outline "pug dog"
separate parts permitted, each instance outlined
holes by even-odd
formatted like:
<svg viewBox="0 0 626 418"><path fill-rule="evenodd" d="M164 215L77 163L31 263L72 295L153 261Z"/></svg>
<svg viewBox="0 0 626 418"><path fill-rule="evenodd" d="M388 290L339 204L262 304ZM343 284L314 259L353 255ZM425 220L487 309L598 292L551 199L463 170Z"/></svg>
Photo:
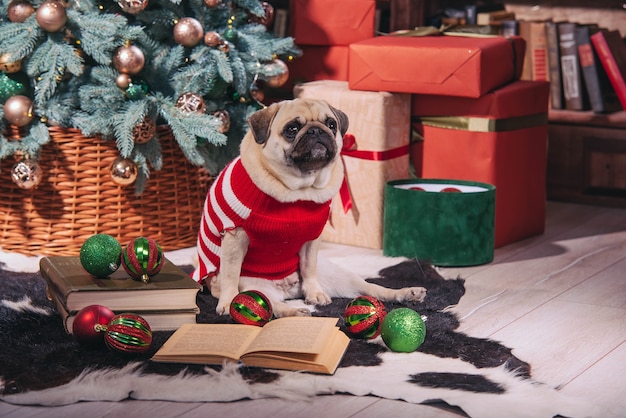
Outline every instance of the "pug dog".
<svg viewBox="0 0 626 418"><path fill-rule="evenodd" d="M218 299L217 314L229 314L231 301L240 291L259 290L269 299L276 317L311 315L310 309L294 307L284 301L302 297L306 304L325 305L331 303L331 297L352 297L368 295L383 301L422 301L427 293L423 287L390 289L367 282L357 274L328 274L318 279L318 253L321 233L329 217L331 204L343 181L344 169L340 156L343 136L348 128L348 118L345 113L322 100L296 99L275 103L251 115L248 120L249 129L240 144L240 155L225 167L213 183L206 198L198 239L198 265L192 277L199 282L207 281L212 295Z"/></svg>

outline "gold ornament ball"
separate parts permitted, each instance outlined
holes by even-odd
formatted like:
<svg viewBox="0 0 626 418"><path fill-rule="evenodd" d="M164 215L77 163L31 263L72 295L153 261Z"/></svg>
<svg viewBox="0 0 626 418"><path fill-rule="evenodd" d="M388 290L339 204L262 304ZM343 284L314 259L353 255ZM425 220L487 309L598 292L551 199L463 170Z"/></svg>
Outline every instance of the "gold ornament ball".
<svg viewBox="0 0 626 418"><path fill-rule="evenodd" d="M12 73L16 73L22 69L22 60L12 61L10 52L0 55L0 70L8 74Z"/></svg>
<svg viewBox="0 0 626 418"><path fill-rule="evenodd" d="M16 23L20 23L24 22L27 18L35 12L35 9L32 4L25 0L12 0L8 7L7 12L9 21Z"/></svg>
<svg viewBox="0 0 626 418"><path fill-rule="evenodd" d="M143 69L145 62L145 58L141 49L133 45L127 45L120 47L116 51L113 60L114 67L118 72L133 75L137 74Z"/></svg>
<svg viewBox="0 0 626 418"><path fill-rule="evenodd" d="M118 5L124 12L135 15L145 10L148 5L148 0L117 0Z"/></svg>
<svg viewBox="0 0 626 418"><path fill-rule="evenodd" d="M110 168L110 174L113 182L118 185L123 186L131 185L136 181L138 174L138 169L136 165L133 160L126 158L120 157L114 160Z"/></svg>
<svg viewBox="0 0 626 418"><path fill-rule="evenodd" d="M287 81L289 77L289 70L287 66L281 59L276 59L267 65L266 63L266 68L277 74L266 77L265 80L268 86L275 88L283 86Z"/></svg>
<svg viewBox="0 0 626 418"><path fill-rule="evenodd" d="M124 90L128 88L132 81L131 76L125 73L120 73L116 78L116 84L120 89Z"/></svg>
<svg viewBox="0 0 626 418"><path fill-rule="evenodd" d="M65 26L67 19L66 9L60 1L52 0L47 0L39 6L36 12L36 21L41 28L48 32L56 32Z"/></svg>
<svg viewBox="0 0 626 418"><path fill-rule="evenodd" d="M133 141L137 144L144 144L148 142L155 136L156 132L156 124L154 120L148 116L145 116L143 120L139 123L133 127L132 131Z"/></svg>
<svg viewBox="0 0 626 418"><path fill-rule="evenodd" d="M3 106L4 116L7 121L11 124L21 127L28 125L33 119L33 103L31 99L22 95L16 95L7 99Z"/></svg>
<svg viewBox="0 0 626 418"><path fill-rule="evenodd" d="M197 113L202 114L206 112L206 106L203 98L199 94L191 92L185 92L179 96L176 103L176 107L183 112Z"/></svg>
<svg viewBox="0 0 626 418"><path fill-rule="evenodd" d="M191 47L195 46L203 39L204 31L201 24L196 18L186 17L179 20L175 25L173 29L173 37L175 42L186 47Z"/></svg>
<svg viewBox="0 0 626 418"><path fill-rule="evenodd" d="M222 42L222 38L220 34L214 31L210 31L205 33L204 38L204 44L210 47L215 47L221 44Z"/></svg>
<svg viewBox="0 0 626 418"><path fill-rule="evenodd" d="M204 0L204 3L207 7L212 8L219 6L222 2L222 0Z"/></svg>
<svg viewBox="0 0 626 418"><path fill-rule="evenodd" d="M29 190L37 187L41 182L43 178L43 174L39 164L35 161L30 159L26 159L15 164L12 170L11 176L12 180L19 188Z"/></svg>

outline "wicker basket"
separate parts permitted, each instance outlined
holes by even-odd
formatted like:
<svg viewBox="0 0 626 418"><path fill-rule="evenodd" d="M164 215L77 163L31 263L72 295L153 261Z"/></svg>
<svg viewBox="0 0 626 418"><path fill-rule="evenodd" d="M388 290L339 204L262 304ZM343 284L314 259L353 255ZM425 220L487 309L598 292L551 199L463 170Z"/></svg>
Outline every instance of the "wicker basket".
<svg viewBox="0 0 626 418"><path fill-rule="evenodd" d="M109 172L110 165L119 155L114 141L105 141L97 137L89 138L83 136L79 130L50 127L51 142L43 148L39 162L44 174L43 182L34 190L21 190L10 180L13 160L2 160L0 190L0 250L31 255L77 255L84 241L93 234L104 233L114 236L122 245L139 236L151 237L161 244L164 251L195 246L203 204L210 182L210 176L202 169L192 166L186 159L176 143L170 129L165 126L158 126L158 136L162 146L163 168L158 171L153 170L144 192L139 196L135 195L134 186L119 186L112 181Z"/></svg>

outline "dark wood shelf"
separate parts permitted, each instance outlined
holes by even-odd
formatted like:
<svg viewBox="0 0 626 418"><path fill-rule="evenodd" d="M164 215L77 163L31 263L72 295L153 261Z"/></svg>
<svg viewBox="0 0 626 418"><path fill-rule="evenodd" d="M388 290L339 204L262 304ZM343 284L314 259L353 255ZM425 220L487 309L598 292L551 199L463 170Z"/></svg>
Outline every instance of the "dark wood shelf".
<svg viewBox="0 0 626 418"><path fill-rule="evenodd" d="M626 129L626 112L622 111L608 114L597 114L590 111L551 110L549 114L549 122L558 124L575 125L594 126L606 128Z"/></svg>

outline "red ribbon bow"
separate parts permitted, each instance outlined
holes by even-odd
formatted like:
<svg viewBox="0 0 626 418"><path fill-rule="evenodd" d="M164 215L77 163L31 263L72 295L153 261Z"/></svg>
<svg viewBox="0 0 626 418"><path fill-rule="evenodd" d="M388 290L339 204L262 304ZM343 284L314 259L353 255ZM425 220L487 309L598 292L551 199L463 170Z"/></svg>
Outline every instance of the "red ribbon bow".
<svg viewBox="0 0 626 418"><path fill-rule="evenodd" d="M343 136L343 144L341 152L342 160L345 156L372 161L382 161L396 158L408 154L409 150L408 144L395 148L383 151L364 151L358 150L355 135L348 133ZM344 164L344 179L340 191L340 196L344 212L347 213L353 206L353 202L348 183L348 174Z"/></svg>

